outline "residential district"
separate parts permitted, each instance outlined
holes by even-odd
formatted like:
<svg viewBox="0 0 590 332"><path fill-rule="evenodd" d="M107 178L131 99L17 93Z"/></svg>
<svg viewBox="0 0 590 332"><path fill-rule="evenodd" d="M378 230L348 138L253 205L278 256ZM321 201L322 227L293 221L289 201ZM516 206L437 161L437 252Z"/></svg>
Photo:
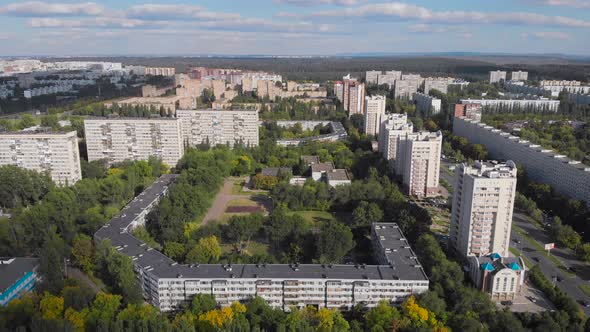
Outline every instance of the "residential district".
<svg viewBox="0 0 590 332"><path fill-rule="evenodd" d="M415 243L421 234L430 232L468 280L469 287L485 293L498 309L519 312L590 311L587 265L575 255L584 249L580 242L586 226L572 227L548 206L536 205L542 195L573 204L590 216L590 156L587 149L579 161L532 138L499 122L502 115L515 121L520 113L543 117L564 113L564 106L576 110L590 106L590 86L578 81L540 80L524 71L491 71L485 83L458 77L434 77L394 70L373 71L328 82L291 81L276 73L235 69L193 67L179 74L175 68L159 68L108 62L47 62L36 60L0 61L0 98L7 102L53 96L76 100L80 91L105 81L126 94L60 112L35 111L4 117L0 134L0 164L8 175L15 167L39 173L64 190L91 176L107 195L91 207L106 217L79 232L92 236L91 247L108 251L131 266L136 278L124 282L137 283L144 301L163 312L180 312L194 304L197 295L209 295L220 308L259 298L272 308L287 312L311 307L350 311L361 306L368 309L384 304L405 308L430 292L441 292L451 280L440 280L435 269L438 262ZM296 244L316 245L293 236L284 256L256 262L242 259L197 258L205 249L176 252L171 245L184 245L167 231L199 235L197 246L207 239L209 216L227 233L242 219L260 213L275 221L277 212L296 204L280 197L301 189L312 190L312 198L297 209L325 214L312 228L309 237L338 220L366 220L354 233L358 248L346 247L342 255L331 258L340 242L332 243L324 254L306 260L310 248ZM28 255L0 258L0 306L10 306L59 276L48 274L47 260L39 250L22 250ZM31 178L26 185L38 188L36 196L1 188L3 215L14 248L26 248L22 218L43 218L24 210L43 203L54 189L41 189L42 179ZM129 286L109 285L105 272L93 273L72 250L72 256L53 262L61 272L103 291L117 291ZM398 184L408 206L405 217L387 214L397 207L375 205L386 193L375 185L379 180ZM202 204L187 218L170 203L180 199L174 188L184 186L205 189L198 204L187 199L183 207ZM198 155L204 151L237 154L238 159L220 161L234 166L231 176L216 182L218 165ZM240 239L234 250L241 255L252 243L273 247L272 230L266 245L258 232ZM177 230L149 223L167 213L182 222ZM109 200L122 181L135 181L127 199ZM149 162L150 172L120 176L124 168L141 161ZM361 158L375 156L364 169L338 158ZM432 219L425 229L415 225L420 210ZM571 247L561 232L565 226L579 242ZM73 239L59 219L54 234ZM105 168L107 175L87 175L96 164ZM367 184L365 199L355 201L356 189ZM20 186L22 179L5 175L0 179ZM322 188L326 188L324 205L314 203ZM534 197L532 183L549 189ZM303 116L291 115L300 104L309 113ZM272 151L284 151L272 156L250 151ZM345 195L353 203L351 209L341 202ZM192 183L190 177L203 177L202 182ZM71 220L84 224L84 215ZM82 195L79 187L70 195ZM377 216L368 210L373 203ZM156 173L156 162L164 171ZM232 199L243 203L231 206ZM286 108L287 116L277 115Z"/></svg>

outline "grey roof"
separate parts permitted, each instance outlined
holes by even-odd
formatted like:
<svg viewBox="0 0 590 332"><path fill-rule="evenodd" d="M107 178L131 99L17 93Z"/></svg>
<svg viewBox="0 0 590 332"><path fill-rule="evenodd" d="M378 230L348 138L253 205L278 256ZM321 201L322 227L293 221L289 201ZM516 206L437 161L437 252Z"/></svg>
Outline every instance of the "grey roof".
<svg viewBox="0 0 590 332"><path fill-rule="evenodd" d="M416 280L427 280L427 277L416 255L411 248L407 240L398 225L394 223L373 223L372 228L379 242L379 246L383 252L388 264L394 267L398 274L405 276L405 279Z"/></svg>
<svg viewBox="0 0 590 332"><path fill-rule="evenodd" d="M9 263L0 263L0 294L4 293L4 292L20 279L27 273L33 271L39 264L39 258L27 258L17 257L15 258L0 258L0 262L7 262L13 260Z"/></svg>
<svg viewBox="0 0 590 332"><path fill-rule="evenodd" d="M132 258L134 264L147 273L151 273L158 278L231 279L231 278L272 279L300 279L304 278L348 280L378 279L385 280L405 280L428 281L417 260L408 256L414 256L409 247L397 255L391 255L391 265L338 265L304 264L291 265L285 264L237 264L233 265L211 264L179 264L128 233L131 224L140 213L151 206L161 196L165 193L168 186L178 175L164 175L127 205L118 216L114 217L110 222L95 233L95 240L109 239L113 247L123 254Z"/></svg>
<svg viewBox="0 0 590 332"><path fill-rule="evenodd" d="M350 180L348 173L345 169L334 169L330 171L326 173L326 174L328 181L343 181Z"/></svg>
<svg viewBox="0 0 590 332"><path fill-rule="evenodd" d="M332 162L328 162L330 163L324 163L312 164L311 166L312 172L328 172L333 170L334 168L334 166Z"/></svg>
<svg viewBox="0 0 590 332"><path fill-rule="evenodd" d="M288 167L272 167L270 168L264 168L261 170L261 174L267 176L273 176L275 177L279 175L279 172L285 174L292 174L292 169Z"/></svg>
<svg viewBox="0 0 590 332"><path fill-rule="evenodd" d="M303 156L302 154L301 159L306 165L316 164L320 163L320 160L318 156L304 155Z"/></svg>

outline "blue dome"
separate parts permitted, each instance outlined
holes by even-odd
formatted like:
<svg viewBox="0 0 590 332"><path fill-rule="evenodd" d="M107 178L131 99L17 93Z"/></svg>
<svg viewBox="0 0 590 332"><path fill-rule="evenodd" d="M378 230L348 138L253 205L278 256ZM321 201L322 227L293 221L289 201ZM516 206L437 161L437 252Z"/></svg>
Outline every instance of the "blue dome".
<svg viewBox="0 0 590 332"><path fill-rule="evenodd" d="M513 262L507 265L512 269L512 270L517 271L521 270L521 267L515 262Z"/></svg>
<svg viewBox="0 0 590 332"><path fill-rule="evenodd" d="M498 253L492 253L491 256L493 259L500 259L503 257Z"/></svg>
<svg viewBox="0 0 590 332"><path fill-rule="evenodd" d="M481 268L486 271L494 271L494 268L492 264L488 263L483 263L482 265L481 263Z"/></svg>

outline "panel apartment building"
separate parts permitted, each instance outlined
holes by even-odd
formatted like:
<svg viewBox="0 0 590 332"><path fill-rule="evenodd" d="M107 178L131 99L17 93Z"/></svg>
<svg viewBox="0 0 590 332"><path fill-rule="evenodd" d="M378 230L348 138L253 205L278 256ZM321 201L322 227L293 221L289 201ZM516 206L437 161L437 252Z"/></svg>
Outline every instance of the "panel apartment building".
<svg viewBox="0 0 590 332"><path fill-rule="evenodd" d="M375 95L377 96L369 96L365 97L364 110L364 130L367 135L379 135L381 123L385 116L386 100L386 96Z"/></svg>
<svg viewBox="0 0 590 332"><path fill-rule="evenodd" d="M505 71L501 71L497 70L499 71L490 71L489 73L490 75L489 84L496 83L507 80L507 72Z"/></svg>
<svg viewBox="0 0 590 332"><path fill-rule="evenodd" d="M415 196L420 197L436 196L438 194L439 178L439 169L442 146L442 132L426 132L408 133L398 138L395 165L395 172L402 177L403 183L408 193Z"/></svg>
<svg viewBox="0 0 590 332"><path fill-rule="evenodd" d="M481 104L484 110L498 111L501 110L508 111L518 109L522 110L542 112L542 111L553 112L557 112L559 108L560 102L559 100L538 99L462 99L461 104Z"/></svg>
<svg viewBox="0 0 590 332"><path fill-rule="evenodd" d="M219 305L228 307L232 302L247 300L257 296L263 298L270 306L288 311L308 305L331 308L348 309L357 304L364 304L369 307L375 307L381 299L398 304L410 296L428 291L429 281L403 234L395 224L374 224L374 235L378 236L381 265L287 264L179 264L130 234L133 227L144 224L146 216L165 193L177 175L169 174L161 177L125 207L121 212L95 233L95 242L108 239L119 252L131 258L146 300L162 311L178 310L188 305L195 294L211 294Z"/></svg>
<svg viewBox="0 0 590 332"><path fill-rule="evenodd" d="M203 110L177 110L176 115L181 124L182 132L182 139L185 145L194 146L199 144L208 143L212 146L220 144L232 147L236 144L241 143L247 146L258 146L259 142L259 119L257 110L219 110L205 109Z"/></svg>
<svg viewBox="0 0 590 332"><path fill-rule="evenodd" d="M441 109L441 99L436 98L422 93L413 93L413 101L416 106L416 110L423 114L427 114L432 115L440 113Z"/></svg>
<svg viewBox="0 0 590 332"><path fill-rule="evenodd" d="M450 230L450 241L454 248L465 257L472 256L481 256L493 253L498 253L503 256L508 256L512 221L516 189L517 169L515 163L511 161L505 163L476 161L472 167L464 164L458 166L455 171L455 178Z"/></svg>
<svg viewBox="0 0 590 332"><path fill-rule="evenodd" d="M590 167L578 161L572 160L563 155L497 129L480 122L463 118L454 118L453 134L464 137L474 144L481 144L486 146L491 157L496 159L513 160L516 164L524 166L531 180L551 185L558 193L575 199L582 200L590 205Z"/></svg>
<svg viewBox="0 0 590 332"><path fill-rule="evenodd" d="M131 160L146 160L151 156L158 157L169 166L174 167L185 151L182 143L180 121L172 118L156 118L152 119L138 118L97 118L84 120L88 157L89 161L105 159L110 164Z"/></svg>
<svg viewBox="0 0 590 332"><path fill-rule="evenodd" d="M0 165L12 165L39 172L48 174L57 185L72 185L82 179L78 141L76 131L66 133L62 132L53 132L42 129L28 130L16 132L8 132L0 133Z"/></svg>
<svg viewBox="0 0 590 332"><path fill-rule="evenodd" d="M397 144L399 137L413 132L413 122L408 121L407 114L387 114L385 120L381 123L381 127L379 135L378 148L384 159L388 161L390 168L393 168L395 162L397 150Z"/></svg>

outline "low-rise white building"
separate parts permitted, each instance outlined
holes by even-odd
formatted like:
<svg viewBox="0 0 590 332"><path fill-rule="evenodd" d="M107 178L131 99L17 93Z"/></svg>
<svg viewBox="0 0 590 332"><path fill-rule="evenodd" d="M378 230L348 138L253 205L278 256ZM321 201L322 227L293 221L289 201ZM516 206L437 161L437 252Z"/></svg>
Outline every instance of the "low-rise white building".
<svg viewBox="0 0 590 332"><path fill-rule="evenodd" d="M469 257L469 276L479 290L483 291L489 294L493 300L502 301L515 299L517 295L521 293L525 278L526 268L524 261L521 257L504 257L497 253L493 253L482 257L473 256Z"/></svg>
<svg viewBox="0 0 590 332"><path fill-rule="evenodd" d="M121 212L94 234L95 241L107 240L121 253L131 258L146 300L164 312L184 309L196 294L208 294L214 297L218 305L229 306L232 302L249 300L257 296L262 298L272 307L287 311L312 305L322 308L349 309L358 304L373 307L383 300L398 304L411 296L426 292L430 283L421 265L398 226L392 223L373 224L373 235L379 249L380 265L296 264L179 264L128 233L135 227L144 224L146 216L166 192L170 184L178 175L163 176L126 206Z"/></svg>

